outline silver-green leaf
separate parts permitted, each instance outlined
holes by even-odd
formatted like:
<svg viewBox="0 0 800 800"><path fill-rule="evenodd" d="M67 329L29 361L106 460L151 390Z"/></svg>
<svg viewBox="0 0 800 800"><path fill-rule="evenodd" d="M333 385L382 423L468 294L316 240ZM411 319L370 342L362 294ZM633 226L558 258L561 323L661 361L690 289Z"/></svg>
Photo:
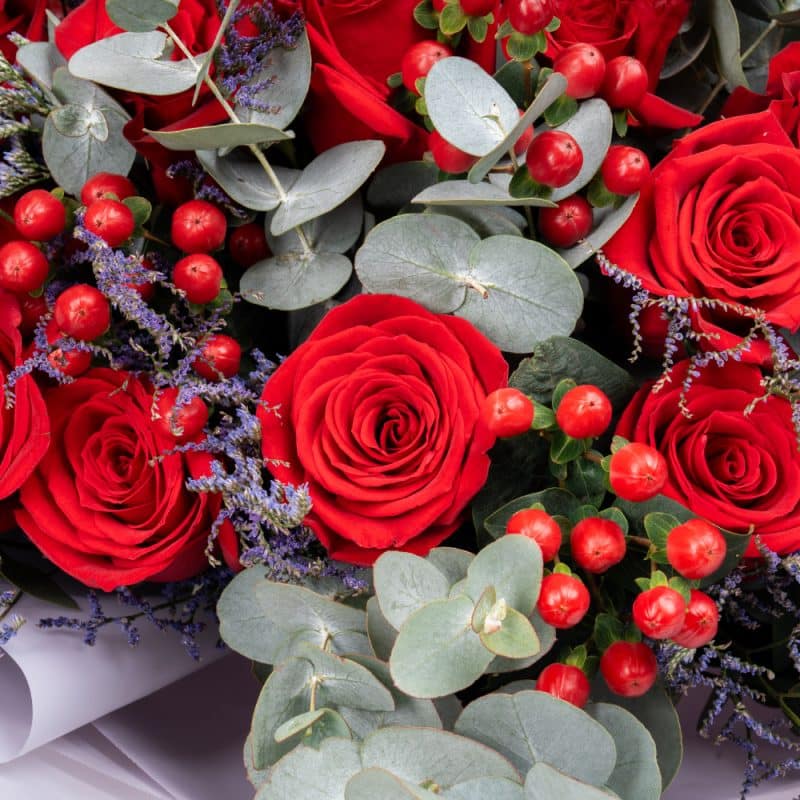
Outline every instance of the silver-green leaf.
<svg viewBox="0 0 800 800"><path fill-rule="evenodd" d="M105 9L110 19L119 27L126 31L139 32L152 31L175 16L178 10L178 0L136 0L132 2L128 0L106 0Z"/></svg>
<svg viewBox="0 0 800 800"><path fill-rule="evenodd" d="M222 123L222 124L172 131L144 130L164 147L174 150L209 150L226 147L235 147L244 145L272 143L293 138L295 134L264 125L251 123Z"/></svg>

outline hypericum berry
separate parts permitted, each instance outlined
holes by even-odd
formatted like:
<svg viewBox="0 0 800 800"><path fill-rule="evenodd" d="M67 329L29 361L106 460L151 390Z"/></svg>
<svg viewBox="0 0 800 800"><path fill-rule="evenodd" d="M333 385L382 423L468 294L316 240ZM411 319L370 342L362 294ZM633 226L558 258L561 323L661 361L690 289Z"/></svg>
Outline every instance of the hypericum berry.
<svg viewBox="0 0 800 800"><path fill-rule="evenodd" d="M529 125L514 145L514 154L520 157L524 155L529 147L534 137L534 129L532 125ZM524 114L524 110L520 110L520 117Z"/></svg>
<svg viewBox="0 0 800 800"><path fill-rule="evenodd" d="M585 706L588 700L590 692L590 683L584 671L577 666L558 663L553 663L544 668L536 682L536 690L545 692L581 708Z"/></svg>
<svg viewBox="0 0 800 800"><path fill-rule="evenodd" d="M574 194L558 202L556 208L540 208L538 220L540 234L551 245L561 248L570 248L586 237L592 229L593 221L593 210L591 205L582 195Z"/></svg>
<svg viewBox="0 0 800 800"><path fill-rule="evenodd" d="M641 502L655 497L665 485L668 475L667 464L662 455L652 447L643 443L632 442L617 450L612 456L610 462L609 481L612 491L621 498L633 502Z"/></svg>
<svg viewBox="0 0 800 800"><path fill-rule="evenodd" d="M519 435L529 430L534 418L534 407L531 399L517 389L510 387L504 387L494 391L485 398L481 407L481 418L487 429L497 437L510 437Z"/></svg>
<svg viewBox="0 0 800 800"><path fill-rule="evenodd" d="M41 189L34 189L23 194L17 201L14 207L14 223L20 235L29 240L36 241L48 241L52 239L63 231L66 223L66 210L63 204L51 193Z"/></svg>
<svg viewBox="0 0 800 800"><path fill-rule="evenodd" d="M412 45L405 53L402 58L401 65L402 82L409 91L417 95L416 81L421 78L426 77L434 65L439 61L453 55L452 49L446 45L433 40L425 40Z"/></svg>
<svg viewBox="0 0 800 800"><path fill-rule="evenodd" d="M544 562L552 560L558 552L562 543L562 531L556 520L545 511L540 509L522 509L511 516L506 525L506 533L523 535L536 542L540 548Z"/></svg>
<svg viewBox="0 0 800 800"><path fill-rule="evenodd" d="M91 203L86 211L84 222L86 229L103 239L110 247L118 247L130 238L135 228L135 221L132 211L122 202L111 199L100 199Z"/></svg>
<svg viewBox="0 0 800 800"><path fill-rule="evenodd" d="M156 410L159 417L154 421L161 429L179 441L185 441L193 438L202 431L208 421L209 413L208 408L203 400L196 396L183 405L176 406L179 389L171 387L161 393L156 402Z"/></svg>
<svg viewBox="0 0 800 800"><path fill-rule="evenodd" d="M171 225L171 238L176 247L187 253L208 253L221 247L224 243L227 227L225 215L218 207L204 200L192 200L179 206L173 214Z"/></svg>
<svg viewBox="0 0 800 800"><path fill-rule="evenodd" d="M601 176L606 187L611 192L625 196L639 192L650 176L650 164L646 155L639 149L623 145L613 145L609 149L601 167Z"/></svg>
<svg viewBox="0 0 800 800"><path fill-rule="evenodd" d="M46 257L36 246L26 241L11 241L0 247L0 288L17 293L27 293L39 289L47 278L49 271L49 265Z"/></svg>
<svg viewBox="0 0 800 800"><path fill-rule="evenodd" d="M535 136L526 153L526 165L533 180L540 184L555 188L566 185L577 177L583 164L583 153L576 140L567 132L554 130L543 132Z"/></svg>
<svg viewBox="0 0 800 800"><path fill-rule="evenodd" d="M597 94L603 82L606 69L605 59L600 50L592 45L583 43L576 43L561 51L553 61L553 71L563 74L567 80L567 87L565 92L567 96L578 100L588 98Z"/></svg>
<svg viewBox="0 0 800 800"><path fill-rule="evenodd" d="M690 598L687 608L685 619L681 630L671 638L677 644L684 648L691 649L701 647L712 641L717 634L719 619L719 612L714 600L702 591L691 589Z"/></svg>
<svg viewBox="0 0 800 800"><path fill-rule="evenodd" d="M645 644L640 642L616 641L607 648L600 660L600 671L610 690L616 694L626 697L637 697L646 693L655 683L658 672L657 660L651 649Z"/></svg>
<svg viewBox="0 0 800 800"><path fill-rule="evenodd" d="M607 62L605 74L600 90L601 95L613 110L636 108L648 90L648 76L647 71L643 63L637 59L629 56L619 56Z"/></svg>
<svg viewBox="0 0 800 800"><path fill-rule="evenodd" d="M188 301L192 303L201 304L212 302L219 294L223 277L223 271L217 260L207 254L198 253L187 256L179 260L174 266L172 276L173 282L177 288L183 290Z"/></svg>
<svg viewBox="0 0 800 800"><path fill-rule="evenodd" d="M54 307L54 320L59 330L76 340L92 341L101 335L109 328L111 316L110 304L105 295L93 286L86 284L77 284L65 290L57 297Z"/></svg>
<svg viewBox="0 0 800 800"><path fill-rule="evenodd" d="M581 621L589 609L590 603L590 596L588 590L581 580L574 576L560 573L555 573L543 577L537 607L540 615L545 622L559 629L565 629L573 627Z"/></svg>
<svg viewBox="0 0 800 800"><path fill-rule="evenodd" d="M597 437L603 434L610 424L613 411L610 399L604 392L594 385L584 384L575 387L566 392L559 403L556 413L556 421L564 433L573 438L578 439L592 437Z"/></svg>
<svg viewBox="0 0 800 800"><path fill-rule="evenodd" d="M75 349L66 351L59 347L51 351L48 355L48 360L51 365L62 372L65 376L75 377L87 371L91 365L92 357L90 352ZM65 335L59 329L55 320L51 319L47 324L45 330L46 339L49 344L52 344Z"/></svg>
<svg viewBox="0 0 800 800"><path fill-rule="evenodd" d="M643 634L653 639L668 639L676 635L682 628L686 614L686 603L682 595L673 588L661 585L642 592L636 597L632 608L633 620L635 624Z"/></svg>
<svg viewBox="0 0 800 800"><path fill-rule="evenodd" d="M199 356L193 362L192 367L197 374L209 381L217 381L223 378L231 378L238 373L241 360L241 348L238 342L231 337L224 334L215 334L208 337L204 343Z"/></svg>
<svg viewBox="0 0 800 800"><path fill-rule="evenodd" d="M510 22L514 30L525 35L532 35L546 27L554 16L551 0L506 0L504 5Z"/></svg>
<svg viewBox="0 0 800 800"><path fill-rule="evenodd" d="M623 560L626 550L625 534L619 524L612 520L600 517L588 517L576 523L570 535L570 546L572 555L577 565L588 572L596 574L602 573Z"/></svg>
<svg viewBox="0 0 800 800"><path fill-rule="evenodd" d="M483 17L493 12L498 0L458 0L462 10L467 16L476 17Z"/></svg>
<svg viewBox="0 0 800 800"><path fill-rule="evenodd" d="M693 519L677 526L669 532L666 545L666 553L668 561L679 574L690 580L702 579L717 571L725 560L727 549L726 540L717 527L701 519Z"/></svg>
<svg viewBox="0 0 800 800"><path fill-rule="evenodd" d="M35 296L28 294L23 294L18 297L22 319L20 325L20 331L25 335L32 334L41 318L47 313L48 309L47 303L43 294Z"/></svg>
<svg viewBox="0 0 800 800"><path fill-rule="evenodd" d="M102 172L95 175L86 182L81 190L80 198L83 205L88 206L96 200L112 196L120 201L137 194L135 186L127 177L117 174Z"/></svg>
<svg viewBox="0 0 800 800"><path fill-rule="evenodd" d="M236 264L245 269L271 255L263 226L252 221L233 229L228 241L228 251Z"/></svg>
<svg viewBox="0 0 800 800"><path fill-rule="evenodd" d="M434 129L428 136L428 147L438 168L444 172L455 174L467 172L480 158L466 153L448 142Z"/></svg>

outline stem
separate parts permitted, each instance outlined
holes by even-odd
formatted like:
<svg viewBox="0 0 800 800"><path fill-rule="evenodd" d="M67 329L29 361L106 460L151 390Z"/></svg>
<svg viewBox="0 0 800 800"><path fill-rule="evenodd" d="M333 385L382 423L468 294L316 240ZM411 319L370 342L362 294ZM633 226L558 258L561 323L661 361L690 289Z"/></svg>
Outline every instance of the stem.
<svg viewBox="0 0 800 800"><path fill-rule="evenodd" d="M591 595L595 600L601 611L607 611L607 606L604 598L601 593L594 574L586 572L585 574L586 584L588 585Z"/></svg>
<svg viewBox="0 0 800 800"><path fill-rule="evenodd" d="M649 550L652 544L648 538L630 535L626 537L628 542L642 546Z"/></svg>

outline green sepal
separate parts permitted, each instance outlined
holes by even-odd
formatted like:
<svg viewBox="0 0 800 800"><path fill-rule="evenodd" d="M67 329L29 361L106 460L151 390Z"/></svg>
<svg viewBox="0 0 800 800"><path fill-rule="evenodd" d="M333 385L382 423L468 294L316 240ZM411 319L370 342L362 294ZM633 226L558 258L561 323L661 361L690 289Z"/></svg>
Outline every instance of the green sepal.
<svg viewBox="0 0 800 800"><path fill-rule="evenodd" d="M627 135L628 129L628 113L627 108L614 112L613 116L614 128L616 133L619 138L623 138Z"/></svg>
<svg viewBox="0 0 800 800"><path fill-rule="evenodd" d="M519 61L529 61L535 57L539 52L543 52L547 47L546 36L540 31L535 34L529 36L514 32L509 36L507 44L507 51L510 58Z"/></svg>
<svg viewBox="0 0 800 800"><path fill-rule="evenodd" d="M533 399L534 411L534 417L531 426L533 430L542 430L555 429L557 426L554 413L552 409L534 400Z"/></svg>
<svg viewBox="0 0 800 800"><path fill-rule="evenodd" d="M614 205L619 196L609 191L605 185L600 172L598 172L592 179L587 190L587 199L592 206L596 208L602 208Z"/></svg>
<svg viewBox="0 0 800 800"><path fill-rule="evenodd" d="M467 16L458 4L447 4L439 14L438 26L440 31L448 36L452 36L462 31L466 26L468 22Z"/></svg>
<svg viewBox="0 0 800 800"><path fill-rule="evenodd" d="M399 88L403 84L401 72L397 72L390 75L387 79L387 85L391 88Z"/></svg>
<svg viewBox="0 0 800 800"><path fill-rule="evenodd" d="M565 664L578 667L582 670L588 657L588 651L585 644L581 644L572 649L564 661Z"/></svg>
<svg viewBox="0 0 800 800"><path fill-rule="evenodd" d="M132 196L126 198L122 201L132 212L136 226L139 227L145 224L150 217L152 210L152 205L146 198L137 196Z"/></svg>
<svg viewBox="0 0 800 800"><path fill-rule="evenodd" d="M552 401L552 407L554 412L557 410L563 396L569 391L577 386L576 382L570 378L564 378L556 384L553 390Z"/></svg>
<svg viewBox="0 0 800 800"><path fill-rule="evenodd" d="M488 33L488 29L489 25L492 20L491 14L486 17L469 17L467 21L467 27L470 37L475 41L479 43L484 42Z"/></svg>
<svg viewBox="0 0 800 800"><path fill-rule="evenodd" d="M545 28L545 31L552 32L557 31L561 24L561 20L557 17L553 17L550 21Z"/></svg>
<svg viewBox="0 0 800 800"><path fill-rule="evenodd" d="M594 640L598 650L602 653L613 643L624 639L625 631L623 624L617 617L607 613L600 613L595 617L594 634Z"/></svg>
<svg viewBox="0 0 800 800"><path fill-rule="evenodd" d="M555 431L552 435L550 450L550 459L557 464L566 464L582 456L585 451L586 447L584 439L574 439L561 431Z"/></svg>
<svg viewBox="0 0 800 800"><path fill-rule="evenodd" d="M687 604L690 600L691 590L693 587L692 582L680 576L674 576L668 580L669 587L680 593Z"/></svg>
<svg viewBox="0 0 800 800"><path fill-rule="evenodd" d="M544 111L544 118L548 125L552 127L556 127L561 125L573 117L578 112L578 104L576 100L563 94Z"/></svg>
<svg viewBox="0 0 800 800"><path fill-rule="evenodd" d="M509 187L509 192L512 197L523 198L528 198L533 197L547 199L552 195L552 188L539 183L532 178L528 170L527 166L523 165L517 169L510 182Z"/></svg>
<svg viewBox="0 0 800 800"><path fill-rule="evenodd" d="M416 6L413 11L413 16L416 22L422 27L430 30L434 30L438 28L438 16L434 9L431 0L424 0Z"/></svg>

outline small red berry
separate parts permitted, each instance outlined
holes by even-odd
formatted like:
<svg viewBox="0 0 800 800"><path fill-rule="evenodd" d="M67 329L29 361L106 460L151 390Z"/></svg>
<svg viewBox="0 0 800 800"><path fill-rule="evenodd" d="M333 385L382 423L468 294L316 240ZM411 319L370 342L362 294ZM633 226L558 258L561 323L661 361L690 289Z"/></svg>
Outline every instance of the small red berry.
<svg viewBox="0 0 800 800"><path fill-rule="evenodd" d="M578 43L570 46L560 52L553 62L553 70L564 75L567 80L566 96L576 99L586 99L597 94L603 82L606 69L605 59L600 50L592 45L583 43Z"/></svg>
<svg viewBox="0 0 800 800"><path fill-rule="evenodd" d="M607 62L605 75L599 92L613 110L634 108L640 103L648 89L648 76L647 71L643 63L637 59L629 56L619 56Z"/></svg>
<svg viewBox="0 0 800 800"><path fill-rule="evenodd" d="M613 411L610 399L604 392L594 385L585 384L576 386L565 393L558 406L556 413L556 421L564 433L573 438L578 439L592 437L597 437L603 434L610 424Z"/></svg>
<svg viewBox="0 0 800 800"><path fill-rule="evenodd" d="M514 388L506 387L495 390L486 397L481 407L481 417L486 428L497 437L510 437L519 435L529 430L534 418L534 407L532 401L525 394Z"/></svg>
<svg viewBox="0 0 800 800"><path fill-rule="evenodd" d="M60 346L48 353L48 360L51 365L69 377L75 377L87 371L91 365L92 357L90 352L75 349L64 351ZM52 344L65 335L58 327L55 320L51 319L46 325L45 333L48 344Z"/></svg>
<svg viewBox="0 0 800 800"><path fill-rule="evenodd" d="M671 639L677 644L684 648L691 649L703 646L713 640L717 633L719 621L719 612L714 600L702 591L692 589L690 593L690 599L682 629Z"/></svg>
<svg viewBox="0 0 800 800"><path fill-rule="evenodd" d="M559 573L555 573L543 577L537 607L540 615L545 622L559 629L565 629L573 627L581 621L589 609L590 603L590 597L588 589L576 576Z"/></svg>
<svg viewBox="0 0 800 800"><path fill-rule="evenodd" d="M206 339L200 354L193 362L192 367L197 374L209 381L219 381L221 377L230 378L238 373L241 360L241 348L238 342L231 337L224 334L213 334Z"/></svg>
<svg viewBox="0 0 800 800"><path fill-rule="evenodd" d="M612 491L621 498L633 502L641 502L652 498L659 494L667 481L668 473L666 461L660 453L652 447L643 443L634 442L626 445L618 450L612 455L610 463L609 480Z"/></svg>
<svg viewBox="0 0 800 800"><path fill-rule="evenodd" d="M573 558L578 565L588 572L598 574L604 572L624 559L626 548L626 543L623 530L614 520L598 517L588 517L577 523L570 534L570 547Z"/></svg>
<svg viewBox="0 0 800 800"><path fill-rule="evenodd" d="M102 172L91 177L84 185L81 191L81 201L86 207L96 200L105 198L109 196L113 196L120 201L137 194L136 187L127 177L117 174Z"/></svg>
<svg viewBox="0 0 800 800"><path fill-rule="evenodd" d="M526 165L533 180L540 184L555 188L568 184L577 177L583 164L583 152L574 137L563 131L552 130L543 132L534 137L526 153Z"/></svg>
<svg viewBox="0 0 800 800"><path fill-rule="evenodd" d="M260 261L269 257L270 252L263 225L252 222L234 228L228 240L228 251L236 264L245 269Z"/></svg>
<svg viewBox="0 0 800 800"><path fill-rule="evenodd" d="M89 341L96 339L109 328L111 316L110 304L105 296L96 288L87 284L77 284L65 290L57 297L54 307L54 320L59 329L67 335L75 339Z"/></svg>
<svg viewBox="0 0 800 800"><path fill-rule="evenodd" d="M633 620L635 624L643 634L653 639L668 639L676 635L682 628L686 614L686 603L682 595L674 589L661 585L642 592L636 597L632 608Z"/></svg>
<svg viewBox="0 0 800 800"><path fill-rule="evenodd" d="M49 265L46 257L36 246L26 241L11 241L0 247L0 288L21 294L35 291L41 287L49 274Z"/></svg>
<svg viewBox="0 0 800 800"><path fill-rule="evenodd" d="M23 294L18 297L22 318L20 326L21 332L25 335L29 335L33 333L39 321L48 311L48 307L44 295L33 296L29 294Z"/></svg>
<svg viewBox="0 0 800 800"><path fill-rule="evenodd" d="M670 531L667 538L666 551L668 561L678 573L690 580L702 579L712 574L721 566L725 559L727 548L725 539L718 528L701 519L693 519L677 526Z"/></svg>
<svg viewBox="0 0 800 800"><path fill-rule="evenodd" d="M480 159L464 152L448 142L436 130L429 132L428 141L428 147L437 166L444 172L452 174L458 174L466 172Z"/></svg>
<svg viewBox="0 0 800 800"><path fill-rule="evenodd" d="M609 149L601 167L601 176L606 187L611 192L625 196L639 192L650 177L650 165L647 156L639 149L622 145L613 145Z"/></svg>
<svg viewBox="0 0 800 800"><path fill-rule="evenodd" d="M180 441L190 440L202 431L208 420L209 413L208 408L201 398L196 396L183 405L177 406L176 402L179 394L179 388L168 388L160 394L156 402L156 410L159 418L154 421L162 430Z"/></svg>
<svg viewBox="0 0 800 800"><path fill-rule="evenodd" d="M22 195L17 201L14 208L14 222L17 229L22 236L29 240L38 241L48 241L52 239L63 231L66 223L66 210L63 204L51 193L41 189L34 189Z"/></svg>
<svg viewBox="0 0 800 800"><path fill-rule="evenodd" d="M580 708L584 707L588 700L590 692L590 683L584 671L577 666L558 663L554 663L547 666L541 673L536 683L536 690L543 691Z"/></svg>
<svg viewBox="0 0 800 800"><path fill-rule="evenodd" d="M534 137L534 129L532 125L527 127L514 146L514 152L516 156L523 156L527 151ZM520 110L520 116L524 115L524 111Z"/></svg>
<svg viewBox="0 0 800 800"><path fill-rule="evenodd" d="M135 228L135 221L132 211L122 202L111 199L101 199L92 202L86 211L84 224L87 230L103 239L111 247L118 247L130 238Z"/></svg>
<svg viewBox="0 0 800 800"><path fill-rule="evenodd" d="M146 281L141 283L128 283L127 286L134 290L139 294L143 301L148 302L155 296L155 284Z"/></svg>
<svg viewBox="0 0 800 800"><path fill-rule="evenodd" d="M476 17L483 17L493 12L498 0L459 0L461 8L467 16Z"/></svg>
<svg viewBox="0 0 800 800"><path fill-rule="evenodd" d="M176 247L187 253L208 253L221 247L224 243L227 227L225 215L218 207L204 200L192 200L179 206L173 214L171 225L171 238Z"/></svg>
<svg viewBox="0 0 800 800"><path fill-rule="evenodd" d="M404 86L411 92L417 95L416 81L421 78L426 77L434 65L439 61L453 55L452 49L446 45L433 40L423 40L411 46L402 57L401 66L401 73Z"/></svg>
<svg viewBox="0 0 800 800"><path fill-rule="evenodd" d="M658 673L658 666L655 656L649 647L641 642L616 641L609 646L603 654L600 661L600 670L610 690L616 694L626 697L637 697L646 693L655 683Z"/></svg>
<svg viewBox="0 0 800 800"><path fill-rule="evenodd" d="M504 5L510 22L515 31L525 35L532 35L545 28L553 18L554 14L551 0L506 0Z"/></svg>
<svg viewBox="0 0 800 800"><path fill-rule="evenodd" d="M539 212L539 230L543 238L551 245L561 248L568 248L573 246L588 235L593 225L593 212L592 207L584 197L576 194L568 197L558 202L556 208L542 208Z"/></svg>
<svg viewBox="0 0 800 800"><path fill-rule="evenodd" d="M540 548L544 563L552 560L558 552L562 543L562 532L560 527L553 517L543 510L539 509L522 509L511 516L506 525L506 533L523 535L537 543Z"/></svg>
<svg viewBox="0 0 800 800"><path fill-rule="evenodd" d="M219 294L223 277L223 271L217 260L207 254L198 253L189 255L179 260L174 266L172 276L173 282L177 288L184 291L187 299L190 303L203 304L212 302Z"/></svg>

